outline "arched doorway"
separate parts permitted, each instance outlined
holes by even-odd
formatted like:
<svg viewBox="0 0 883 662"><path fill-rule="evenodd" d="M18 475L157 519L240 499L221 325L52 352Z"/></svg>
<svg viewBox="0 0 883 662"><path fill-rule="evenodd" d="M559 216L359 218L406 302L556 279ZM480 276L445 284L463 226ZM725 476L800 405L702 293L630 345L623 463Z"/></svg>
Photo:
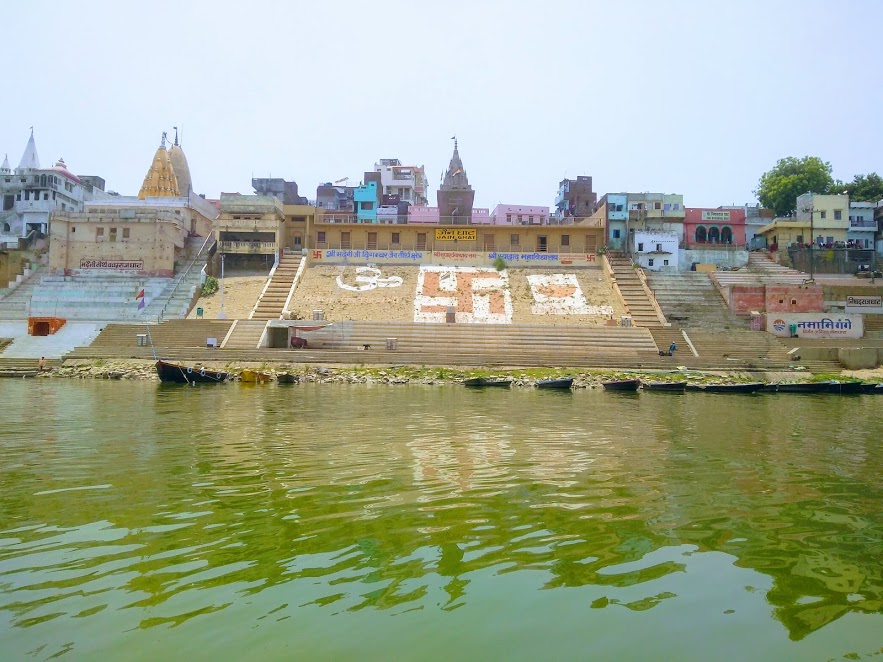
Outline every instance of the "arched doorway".
<svg viewBox="0 0 883 662"><path fill-rule="evenodd" d="M705 243L707 239L706 230L705 226L697 226L695 233L695 239L696 243Z"/></svg>
<svg viewBox="0 0 883 662"><path fill-rule="evenodd" d="M726 225L721 231L721 243L728 244L733 244L733 238L732 229Z"/></svg>
<svg viewBox="0 0 883 662"><path fill-rule="evenodd" d="M708 229L708 243L718 243L720 240L720 230L714 226Z"/></svg>

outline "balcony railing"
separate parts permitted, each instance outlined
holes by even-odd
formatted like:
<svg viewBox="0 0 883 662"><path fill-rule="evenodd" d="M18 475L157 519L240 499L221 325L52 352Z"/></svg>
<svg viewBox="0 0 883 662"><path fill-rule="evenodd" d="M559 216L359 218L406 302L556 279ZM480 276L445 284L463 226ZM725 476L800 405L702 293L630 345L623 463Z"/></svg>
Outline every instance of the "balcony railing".
<svg viewBox="0 0 883 662"><path fill-rule="evenodd" d="M320 225L325 224L394 224L418 226L499 226L522 227L573 226L581 228L604 228L604 218L568 217L559 219L551 218L536 219L531 223L526 216L520 221L514 219L508 223L505 217L497 218L486 215L474 215L470 223L460 217L446 217L442 218L397 216L380 217L372 221L366 220L360 221L357 215L344 213L328 213L316 218L315 223Z"/></svg>
<svg viewBox="0 0 883 662"><path fill-rule="evenodd" d="M877 222L874 220L850 220L849 225L850 229L877 229Z"/></svg>
<svg viewBox="0 0 883 662"><path fill-rule="evenodd" d="M249 241L221 241L219 245L220 252L225 253L252 254L275 254L276 250L276 242L265 242L259 241L255 242Z"/></svg>

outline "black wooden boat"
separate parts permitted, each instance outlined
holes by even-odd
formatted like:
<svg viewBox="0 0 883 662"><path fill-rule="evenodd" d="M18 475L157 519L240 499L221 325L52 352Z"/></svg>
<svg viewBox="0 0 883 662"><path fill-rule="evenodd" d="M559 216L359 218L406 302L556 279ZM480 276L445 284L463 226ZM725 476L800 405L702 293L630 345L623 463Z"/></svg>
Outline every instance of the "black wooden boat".
<svg viewBox="0 0 883 662"><path fill-rule="evenodd" d="M542 389L550 389L567 390L571 389L574 379L572 378L563 378L561 379L556 379L540 380L536 382L536 387Z"/></svg>
<svg viewBox="0 0 883 662"><path fill-rule="evenodd" d="M618 391L636 391L640 385L640 379L626 379L622 380L614 380L601 383L605 390Z"/></svg>
<svg viewBox="0 0 883 662"><path fill-rule="evenodd" d="M666 393L684 393L686 389L687 383L685 382L642 382L642 388L647 391Z"/></svg>
<svg viewBox="0 0 883 662"><path fill-rule="evenodd" d="M511 386L512 381L508 379L486 378L478 377L464 380L463 385L471 387L502 387L507 388Z"/></svg>
<svg viewBox="0 0 883 662"><path fill-rule="evenodd" d="M692 391L697 391L710 393L752 394L760 390L766 386L762 383L743 383L739 384L688 384L685 390Z"/></svg>
<svg viewBox="0 0 883 662"><path fill-rule="evenodd" d="M826 388L824 392L841 395L846 395L859 394L863 393L863 383L859 381L843 382L832 381L826 384Z"/></svg>
<svg viewBox="0 0 883 662"><path fill-rule="evenodd" d="M804 383L780 383L776 384L777 392L781 393L804 394L826 393L830 382L806 382Z"/></svg>
<svg viewBox="0 0 883 662"><path fill-rule="evenodd" d="M222 382L229 378L230 374L224 371L219 371L202 368L181 365L161 360L157 360L155 365L160 382L171 383L215 383Z"/></svg>
<svg viewBox="0 0 883 662"><path fill-rule="evenodd" d="M867 383L862 383L862 392L865 394L870 394L883 395L883 384Z"/></svg>
<svg viewBox="0 0 883 662"><path fill-rule="evenodd" d="M280 384L289 384L298 383L299 379L298 375L283 372L276 374L277 380Z"/></svg>

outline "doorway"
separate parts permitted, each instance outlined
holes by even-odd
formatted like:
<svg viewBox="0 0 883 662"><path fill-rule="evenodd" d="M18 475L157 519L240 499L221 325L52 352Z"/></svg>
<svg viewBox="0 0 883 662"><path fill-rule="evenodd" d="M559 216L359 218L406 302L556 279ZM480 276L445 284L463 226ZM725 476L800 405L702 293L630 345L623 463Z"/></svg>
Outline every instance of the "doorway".
<svg viewBox="0 0 883 662"><path fill-rule="evenodd" d="M547 238L544 234L537 237L537 251L541 253L547 252Z"/></svg>
<svg viewBox="0 0 883 662"><path fill-rule="evenodd" d="M33 336L46 336L50 335L51 331L50 325L48 321L36 321L33 326Z"/></svg>

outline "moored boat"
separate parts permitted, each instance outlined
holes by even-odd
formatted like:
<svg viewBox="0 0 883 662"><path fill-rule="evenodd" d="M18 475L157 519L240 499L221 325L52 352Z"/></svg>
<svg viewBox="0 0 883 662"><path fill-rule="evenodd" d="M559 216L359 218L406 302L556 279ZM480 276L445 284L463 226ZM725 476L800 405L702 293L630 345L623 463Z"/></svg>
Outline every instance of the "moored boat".
<svg viewBox="0 0 883 662"><path fill-rule="evenodd" d="M281 372L276 374L277 381L281 384L289 384L298 383L299 379L297 375L285 372Z"/></svg>
<svg viewBox="0 0 883 662"><path fill-rule="evenodd" d="M765 387L765 383L742 383L738 384L688 384L685 390L692 391L697 391L711 393L751 394L759 391Z"/></svg>
<svg viewBox="0 0 883 662"><path fill-rule="evenodd" d="M883 384L867 383L862 383L862 392L865 394L870 394L883 395Z"/></svg>
<svg viewBox="0 0 883 662"><path fill-rule="evenodd" d="M825 391L823 392L841 395L861 394L863 391L863 383L858 381L841 382L834 381L826 383Z"/></svg>
<svg viewBox="0 0 883 662"><path fill-rule="evenodd" d="M240 374L240 380L244 383L267 383L272 380L272 376L270 373L266 372L248 369L244 369Z"/></svg>
<svg viewBox="0 0 883 662"><path fill-rule="evenodd" d="M642 382L642 388L647 391L666 393L684 393L686 389L687 383L685 382Z"/></svg>
<svg viewBox="0 0 883 662"><path fill-rule="evenodd" d="M782 393L807 394L820 393L826 392L830 382L805 382L803 383L780 383L776 384L777 392Z"/></svg>
<svg viewBox="0 0 883 662"><path fill-rule="evenodd" d="M209 370L209 369L178 364L161 360L157 360L155 365L160 381L166 383L215 383L222 382L229 378L230 374L224 371Z"/></svg>
<svg viewBox="0 0 883 662"><path fill-rule="evenodd" d="M618 391L636 391L640 385L640 379L625 379L623 380L614 380L603 382L601 383L605 390Z"/></svg>
<svg viewBox="0 0 883 662"><path fill-rule="evenodd" d="M464 380L463 385L471 387L502 387L506 388L510 387L512 382L510 379L498 378L488 378L479 377L475 378L471 378Z"/></svg>
<svg viewBox="0 0 883 662"><path fill-rule="evenodd" d="M547 389L568 390L572 387L574 379L572 378L562 378L560 379L556 379L540 380L536 382L536 387L542 389Z"/></svg>

